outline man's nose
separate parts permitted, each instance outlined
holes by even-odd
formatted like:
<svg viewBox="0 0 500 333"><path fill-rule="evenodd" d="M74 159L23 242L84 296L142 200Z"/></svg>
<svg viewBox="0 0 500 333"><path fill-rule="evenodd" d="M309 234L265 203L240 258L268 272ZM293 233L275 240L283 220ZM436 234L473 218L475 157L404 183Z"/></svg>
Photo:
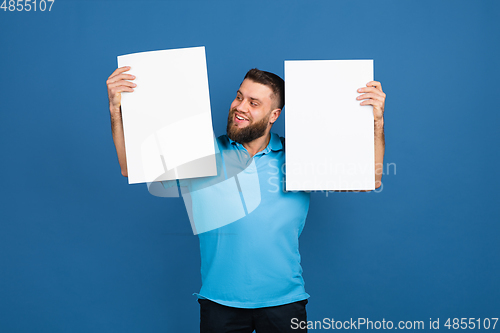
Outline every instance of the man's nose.
<svg viewBox="0 0 500 333"><path fill-rule="evenodd" d="M246 113L247 111L248 113L248 104L246 100L242 100L236 107L237 111Z"/></svg>

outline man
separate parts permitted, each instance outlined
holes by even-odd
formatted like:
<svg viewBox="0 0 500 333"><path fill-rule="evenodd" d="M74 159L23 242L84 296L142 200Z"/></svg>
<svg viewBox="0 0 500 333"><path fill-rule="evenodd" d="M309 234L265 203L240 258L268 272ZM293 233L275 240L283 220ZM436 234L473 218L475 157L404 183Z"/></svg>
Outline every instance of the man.
<svg viewBox="0 0 500 333"><path fill-rule="evenodd" d="M201 332L250 332L254 330L258 333L308 331L291 324L307 321L305 307L309 295L305 292L297 240L304 226L309 204L309 192L286 192L276 187L271 180L283 180L284 142L275 134L270 132L272 126L279 116L284 105L284 82L278 75L252 68L246 75L238 90L229 110L226 135L220 136L216 141L223 160L217 176L224 180L229 178L226 169L230 162L224 160L224 152L236 153L243 165L249 165L250 160L254 167L245 169L246 173L254 174L258 180L260 200L258 206L250 212L248 206L245 216L227 225L199 234L201 257L202 286L198 298L201 308ZM133 92L135 77L126 73L131 67L117 68L107 81L113 137L123 176L127 176L127 171L121 111L121 92ZM360 105L373 105L375 137L375 165L382 165L384 150L383 117L385 97L379 82L373 81L358 90ZM381 186L381 173L376 172L376 188ZM225 196L220 192L214 192L212 196ZM196 181L191 186L197 187Z"/></svg>

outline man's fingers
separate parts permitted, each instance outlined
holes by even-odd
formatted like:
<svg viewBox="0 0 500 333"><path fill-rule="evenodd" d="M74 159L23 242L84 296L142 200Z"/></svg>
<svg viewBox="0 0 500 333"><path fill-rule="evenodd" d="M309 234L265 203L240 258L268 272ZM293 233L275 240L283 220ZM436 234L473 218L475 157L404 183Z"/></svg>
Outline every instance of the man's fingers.
<svg viewBox="0 0 500 333"><path fill-rule="evenodd" d="M383 104L384 103L378 100L373 99L369 99L361 102L360 105L371 105L377 107L382 108Z"/></svg>
<svg viewBox="0 0 500 333"><path fill-rule="evenodd" d="M134 87L138 86L134 83L126 80L121 80L113 83L109 83L108 85L108 89L110 89L121 86Z"/></svg>
<svg viewBox="0 0 500 333"><path fill-rule="evenodd" d="M108 78L108 80L110 80L114 78L116 76L122 74L122 73L127 71L130 70L130 66L126 66L115 69L115 70Z"/></svg>
<svg viewBox="0 0 500 333"><path fill-rule="evenodd" d="M134 90L133 88L124 86L120 86L116 92L133 92Z"/></svg>
<svg viewBox="0 0 500 333"><path fill-rule="evenodd" d="M385 97L379 94L373 93L366 93L364 94L359 96L355 99L361 100L366 99L374 99L383 102Z"/></svg>
<svg viewBox="0 0 500 333"><path fill-rule="evenodd" d="M380 95L384 97L387 95L381 90L374 87L363 87L358 89L357 92L362 93L375 93Z"/></svg>
<svg viewBox="0 0 500 333"><path fill-rule="evenodd" d="M122 85L118 85L120 86L112 87L109 91L111 96L114 96L120 93L125 91L128 92L133 92L134 90L132 86Z"/></svg>
<svg viewBox="0 0 500 333"><path fill-rule="evenodd" d="M366 84L367 87L374 87L379 90L382 91L382 87L380 82L376 81L371 81Z"/></svg>
<svg viewBox="0 0 500 333"><path fill-rule="evenodd" d="M135 78L135 76L130 74L118 74L114 76L109 78L107 81L107 85L109 85L116 82L124 80L134 80Z"/></svg>
<svg viewBox="0 0 500 333"><path fill-rule="evenodd" d="M118 74L122 73L131 69L131 67L129 66L125 66L123 67L118 68L108 77L110 78Z"/></svg>

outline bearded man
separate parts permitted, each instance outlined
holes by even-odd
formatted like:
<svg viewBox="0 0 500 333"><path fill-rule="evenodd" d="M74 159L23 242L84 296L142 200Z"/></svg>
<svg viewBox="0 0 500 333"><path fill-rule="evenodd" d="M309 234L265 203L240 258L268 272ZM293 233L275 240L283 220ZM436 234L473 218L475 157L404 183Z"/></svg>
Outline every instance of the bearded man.
<svg viewBox="0 0 500 333"><path fill-rule="evenodd" d="M197 294L201 314L200 333L247 332L268 333L287 332L305 332L307 319L305 309L309 295L305 292L300 259L298 240L304 226L309 206L310 194L305 192L287 192L275 185L284 180L283 167L285 160L284 139L271 132L272 126L280 115L284 104L284 82L278 75L252 68L245 76L230 107L227 124L227 134L216 138L217 149L222 152L217 175L211 184L219 184L231 177L228 167L229 161L224 152L234 152L247 174L252 174L258 182L258 191L247 193L239 188L242 200L248 202L254 196L260 196L259 202L251 211L247 203L244 216L233 222L198 235L200 241L202 286ZM132 92L135 85L133 76L125 73L130 67L117 68L107 81L113 136L123 177L127 175L127 171L121 111L121 92ZM359 89L361 105L372 105L374 110L375 138L375 163L382 163L384 151L383 116L385 97L379 82L373 81ZM204 201L216 196L226 196L221 192L209 192L214 194L198 200ZM195 189L201 181L192 180L188 185ZM381 174L376 174L376 188L381 185ZM232 209L230 203L234 199L227 197L228 210Z"/></svg>

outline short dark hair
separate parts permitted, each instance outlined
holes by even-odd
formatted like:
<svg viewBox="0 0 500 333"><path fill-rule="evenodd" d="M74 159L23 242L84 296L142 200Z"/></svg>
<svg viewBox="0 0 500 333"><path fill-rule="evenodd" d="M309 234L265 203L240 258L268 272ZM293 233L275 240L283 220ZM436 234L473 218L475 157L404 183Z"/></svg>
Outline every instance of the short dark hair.
<svg viewBox="0 0 500 333"><path fill-rule="evenodd" d="M281 110L283 107L285 102L284 95L284 80L276 74L269 72L260 70L255 67L247 72L244 79L248 79L254 82L262 84L268 86L273 92L278 101L278 106Z"/></svg>

